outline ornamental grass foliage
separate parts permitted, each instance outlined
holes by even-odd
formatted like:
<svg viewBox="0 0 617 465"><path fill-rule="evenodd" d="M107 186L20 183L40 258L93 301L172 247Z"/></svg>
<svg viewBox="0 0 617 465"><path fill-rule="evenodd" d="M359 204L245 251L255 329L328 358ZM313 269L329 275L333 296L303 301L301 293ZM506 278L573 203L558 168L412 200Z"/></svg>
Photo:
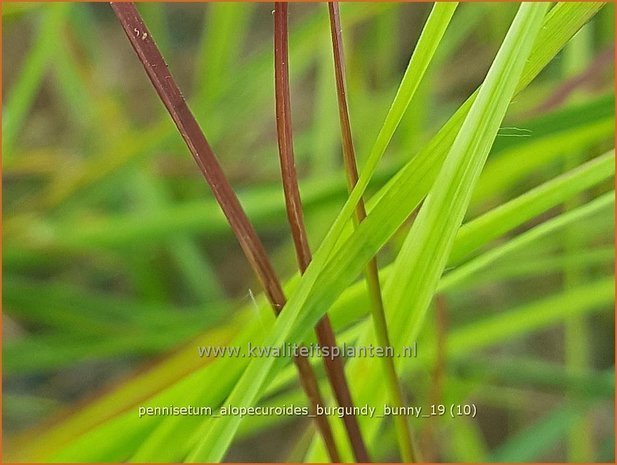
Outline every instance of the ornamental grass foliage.
<svg viewBox="0 0 617 465"><path fill-rule="evenodd" d="M3 188L3 398L4 460L14 462L370 462L614 462L614 4L597 3L443 3L137 3L3 3L3 78L2 141Z"/></svg>

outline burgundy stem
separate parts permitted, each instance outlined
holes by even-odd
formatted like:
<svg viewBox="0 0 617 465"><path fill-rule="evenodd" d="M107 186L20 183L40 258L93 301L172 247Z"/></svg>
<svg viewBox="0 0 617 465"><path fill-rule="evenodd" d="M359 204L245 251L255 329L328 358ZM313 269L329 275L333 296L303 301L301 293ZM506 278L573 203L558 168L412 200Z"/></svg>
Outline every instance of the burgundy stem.
<svg viewBox="0 0 617 465"><path fill-rule="evenodd" d="M288 220L290 225L300 271L304 273L311 261L312 257L306 231L293 150L293 138L290 96L288 44L288 6L286 2L276 2L274 12L275 91L276 103L276 122L280 160ZM353 412L353 401L344 370L343 359L339 356L334 357L324 357L326 372L338 403L342 407L350 407L349 411ZM370 459L360 429L357 417L353 414L344 415L343 419L356 461L367 463ZM336 338L327 314L317 324L315 329L319 344L324 347L337 347Z"/></svg>

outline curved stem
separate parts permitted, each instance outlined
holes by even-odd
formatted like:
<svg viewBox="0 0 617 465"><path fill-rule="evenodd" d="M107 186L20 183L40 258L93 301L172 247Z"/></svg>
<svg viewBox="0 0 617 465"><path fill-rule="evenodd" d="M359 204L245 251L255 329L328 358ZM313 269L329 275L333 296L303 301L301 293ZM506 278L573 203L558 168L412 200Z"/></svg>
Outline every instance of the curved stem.
<svg viewBox="0 0 617 465"><path fill-rule="evenodd" d="M274 12L275 92L276 102L276 122L280 160L288 220L290 225L300 271L303 273L310 264L312 257L305 226L293 151L293 140L288 63L288 20L287 2L276 2ZM349 411L353 412L353 401L344 371L343 359L339 356L334 357L324 357L326 372L338 403L342 407L350 407ZM342 417L356 461L368 463L369 458L356 415L352 413ZM333 348L337 346L335 335L327 314L317 323L315 330L320 346Z"/></svg>
<svg viewBox="0 0 617 465"><path fill-rule="evenodd" d="M350 193L358 182L358 172L351 130L345 85L345 72L343 46L339 7L337 2L328 2L335 70L344 161ZM385 314L376 258L373 257L368 263L364 273L371 302L372 317L378 344L383 347L391 347ZM401 458L405 462L413 462L419 459L413 440L410 426L404 416L394 416ZM390 400L396 407L404 407L404 394L396 372L393 357L383 357L382 362ZM356 208L355 222L356 226L367 217L364 201L360 199Z"/></svg>

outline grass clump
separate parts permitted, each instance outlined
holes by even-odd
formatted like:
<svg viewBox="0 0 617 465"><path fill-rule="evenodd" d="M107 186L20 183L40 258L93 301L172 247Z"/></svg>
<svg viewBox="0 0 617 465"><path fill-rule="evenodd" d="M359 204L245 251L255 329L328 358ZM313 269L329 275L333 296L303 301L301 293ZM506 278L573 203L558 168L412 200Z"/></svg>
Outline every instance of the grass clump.
<svg viewBox="0 0 617 465"><path fill-rule="evenodd" d="M614 231L614 90L612 5L564 2L508 4L316 4L312 5L168 4L72 4L3 8L4 98L3 116L4 246L3 253L5 459L13 461L100 462L335 461L433 461L438 462L613 461L613 426L590 431L586 424L610 425L604 413L614 398L614 360L612 350ZM137 416L138 408L176 405L258 407L376 407L474 407L478 414L424 418L370 416ZM418 347L416 358L308 357L199 357L196 346L245 347L249 344L276 347L287 345Z"/></svg>

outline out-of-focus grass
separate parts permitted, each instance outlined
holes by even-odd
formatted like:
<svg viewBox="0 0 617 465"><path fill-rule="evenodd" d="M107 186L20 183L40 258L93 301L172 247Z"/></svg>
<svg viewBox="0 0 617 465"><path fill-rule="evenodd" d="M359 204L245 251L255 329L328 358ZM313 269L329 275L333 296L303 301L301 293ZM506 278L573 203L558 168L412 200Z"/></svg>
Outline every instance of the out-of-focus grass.
<svg viewBox="0 0 617 465"><path fill-rule="evenodd" d="M195 446L204 421L199 418L136 419L132 408L147 402L221 403L244 370L246 361L235 365L199 360L193 345L262 339L270 328L269 318L259 328L250 294L258 289L224 220L105 4L3 4L3 193L4 423L8 452L25 459L117 460L184 459ZM448 296L444 402L476 402L481 413L477 419L418 421L413 425L427 440L428 455L442 461L608 459L612 429L613 368L612 297L613 232L611 154L614 131L613 65L607 63L556 108L538 114L537 107L614 43L613 5L606 6L581 33L512 103L473 194L466 225L460 230L438 291ZM287 233L275 145L270 5L208 4L200 5L143 4L140 9L253 220L283 275L293 275L295 256ZM400 217L427 192L457 131L437 132L481 82L516 12L515 5L463 4L458 10L410 104L369 185L369 208L386 220L395 199ZM316 249L347 197L340 153L326 6L314 4L290 6L290 62L296 155L311 242ZM428 13L428 4L342 4L351 116L360 163L363 167L388 111ZM342 292L329 311L341 340L356 344L369 329L364 287L358 282ZM414 404L429 403L436 341L431 321L419 335L420 359L401 367ZM281 426L283 419L253 418L243 421L230 459L285 459L287 450L275 441L253 454L264 433ZM558 28L547 29L528 66L527 84L578 27L575 3L549 12L562 18ZM292 366L285 366L267 389L264 404L303 403ZM585 321L586 366L563 360L575 338L563 346L563 323ZM380 252L384 283L390 273L410 224L401 220L399 231ZM390 420L385 422L382 442L369 435L374 457L385 460L393 458L397 447ZM94 394L88 406L35 437L30 430ZM348 224L343 230L350 243L338 244L334 253L365 250L360 236ZM594 426L592 434L562 444L581 419ZM414 178L414 166L428 157L434 161L427 178ZM349 374L369 372L362 359L349 364ZM353 388L377 403L381 399L367 385ZM180 438L176 448L165 449L160 438ZM124 380L146 363L150 370ZM114 386L110 397L100 392L101 386ZM458 112L451 129L463 120L464 112ZM378 221L363 231L379 232Z"/></svg>

